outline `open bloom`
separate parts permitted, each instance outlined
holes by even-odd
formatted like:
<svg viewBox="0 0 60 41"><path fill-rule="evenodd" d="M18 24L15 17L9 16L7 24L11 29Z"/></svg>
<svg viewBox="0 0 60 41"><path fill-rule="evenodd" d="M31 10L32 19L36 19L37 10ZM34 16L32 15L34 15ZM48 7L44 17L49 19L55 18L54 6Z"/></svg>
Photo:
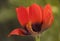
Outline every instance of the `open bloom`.
<svg viewBox="0 0 60 41"><path fill-rule="evenodd" d="M50 25L52 24L53 20L52 10L50 5L48 4L43 8L40 6L36 4L32 4L32 5L26 8L23 6L22 6L18 8L16 8L17 16L19 23L22 25L23 29L21 28L17 28L12 31L9 35L9 36L14 35L18 35L22 36L27 35L33 35L43 32L41 31L45 31L48 27L49 28Z"/></svg>

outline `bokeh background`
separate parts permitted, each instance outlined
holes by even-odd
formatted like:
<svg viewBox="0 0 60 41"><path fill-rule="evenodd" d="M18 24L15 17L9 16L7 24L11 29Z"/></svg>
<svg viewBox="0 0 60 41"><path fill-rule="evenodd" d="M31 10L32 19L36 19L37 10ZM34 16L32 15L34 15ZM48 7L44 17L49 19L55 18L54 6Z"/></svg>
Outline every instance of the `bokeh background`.
<svg viewBox="0 0 60 41"><path fill-rule="evenodd" d="M21 27L21 26L18 21L17 18L15 8L16 8L22 5L26 7L34 3L36 3L42 6L43 7L47 4L49 3L52 7L52 9L54 17L54 22L52 26L50 27L52 28L50 28L41 34L41 41L60 41L60 0L0 0L0 41L34 41L34 38L31 36L23 36L25 37L17 36L12 36L8 38L7 36L9 33L10 32L14 29L20 27Z"/></svg>

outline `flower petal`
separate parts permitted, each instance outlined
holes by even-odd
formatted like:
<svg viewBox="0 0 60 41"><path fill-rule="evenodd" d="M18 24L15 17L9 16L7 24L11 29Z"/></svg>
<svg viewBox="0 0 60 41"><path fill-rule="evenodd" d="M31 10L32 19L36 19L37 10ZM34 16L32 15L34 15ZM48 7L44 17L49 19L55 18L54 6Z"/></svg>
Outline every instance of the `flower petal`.
<svg viewBox="0 0 60 41"><path fill-rule="evenodd" d="M53 20L52 9L50 5L48 4L47 4L44 9L43 14L43 28L41 29L46 29L47 28L52 24Z"/></svg>
<svg viewBox="0 0 60 41"><path fill-rule="evenodd" d="M18 28L15 29L11 32L9 33L8 37L12 36L13 35L25 36L26 31L22 29Z"/></svg>
<svg viewBox="0 0 60 41"><path fill-rule="evenodd" d="M29 7L26 8L26 9L29 15Z"/></svg>
<svg viewBox="0 0 60 41"><path fill-rule="evenodd" d="M17 8L16 9L18 21L22 24L20 25L25 25L28 21L28 13L26 9L27 8L21 7Z"/></svg>
<svg viewBox="0 0 60 41"><path fill-rule="evenodd" d="M30 5L29 12L30 21L35 22L41 22L42 20L42 8L36 4L33 4L31 7Z"/></svg>

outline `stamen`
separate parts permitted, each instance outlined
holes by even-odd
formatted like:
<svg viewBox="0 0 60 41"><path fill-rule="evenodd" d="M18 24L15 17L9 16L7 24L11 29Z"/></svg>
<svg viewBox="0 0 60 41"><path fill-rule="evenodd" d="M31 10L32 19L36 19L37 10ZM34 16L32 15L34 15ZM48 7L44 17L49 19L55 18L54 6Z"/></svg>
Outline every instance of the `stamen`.
<svg viewBox="0 0 60 41"><path fill-rule="evenodd" d="M26 32L27 33L23 33L26 35L30 35L30 34L27 28L26 27L25 25L24 28Z"/></svg>

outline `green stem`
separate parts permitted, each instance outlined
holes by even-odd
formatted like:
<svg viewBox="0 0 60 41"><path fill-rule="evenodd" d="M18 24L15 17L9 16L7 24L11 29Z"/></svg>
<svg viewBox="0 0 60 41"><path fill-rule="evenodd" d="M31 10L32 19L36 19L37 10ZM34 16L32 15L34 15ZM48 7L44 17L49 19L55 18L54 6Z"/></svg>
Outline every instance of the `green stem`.
<svg viewBox="0 0 60 41"><path fill-rule="evenodd" d="M42 41L40 39L40 35L36 35L38 36L35 36L35 41Z"/></svg>

